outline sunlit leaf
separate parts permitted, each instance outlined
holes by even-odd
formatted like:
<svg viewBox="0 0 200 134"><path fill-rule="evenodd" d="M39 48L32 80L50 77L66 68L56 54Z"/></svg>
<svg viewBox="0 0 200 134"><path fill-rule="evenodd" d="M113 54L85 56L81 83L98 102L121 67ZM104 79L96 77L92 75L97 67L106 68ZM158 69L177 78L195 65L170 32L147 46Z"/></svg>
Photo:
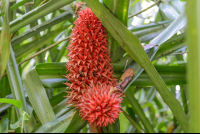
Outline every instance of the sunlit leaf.
<svg viewBox="0 0 200 134"><path fill-rule="evenodd" d="M21 107L22 102L20 100L8 99L1 98L0 101L2 103L8 103L13 105L20 109Z"/></svg>
<svg viewBox="0 0 200 134"><path fill-rule="evenodd" d="M30 116L24 111L23 110L22 116L23 118L21 119L25 120L29 120Z"/></svg>

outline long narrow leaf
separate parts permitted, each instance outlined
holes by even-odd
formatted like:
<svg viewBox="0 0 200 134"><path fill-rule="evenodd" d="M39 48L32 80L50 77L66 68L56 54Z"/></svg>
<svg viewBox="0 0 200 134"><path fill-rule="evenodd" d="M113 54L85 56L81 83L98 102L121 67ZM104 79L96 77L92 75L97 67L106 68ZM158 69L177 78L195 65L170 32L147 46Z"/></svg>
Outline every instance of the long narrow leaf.
<svg viewBox="0 0 200 134"><path fill-rule="evenodd" d="M15 4L10 7L10 11L12 11L23 5L28 2L33 1L31 0L23 0ZM5 14L5 12L2 12L1 14L0 12L0 16Z"/></svg>
<svg viewBox="0 0 200 134"><path fill-rule="evenodd" d="M68 105L66 105L67 99L64 99L64 100L57 104L53 109L56 116L56 118L57 118L63 115L64 114L68 111L69 111L70 108L66 106ZM61 97L64 98L64 96Z"/></svg>
<svg viewBox="0 0 200 134"><path fill-rule="evenodd" d="M103 0L103 2L113 13L119 20L120 21L126 26L127 26L127 22L128 10L130 0L122 0L124 1L118 0ZM110 44L111 50L110 49L112 59L112 63L113 62L119 61L122 56L124 55L125 51L120 47L118 43L112 36L111 34L110 40Z"/></svg>
<svg viewBox="0 0 200 134"><path fill-rule="evenodd" d="M67 26L63 26L63 27L50 32L49 34L45 35L42 37L31 42L21 46L22 47L20 47L16 49L13 50L17 53L15 55L17 60L30 53L31 52L35 51L45 45L52 41L58 34L67 28L68 28L68 24Z"/></svg>
<svg viewBox="0 0 200 134"><path fill-rule="evenodd" d="M64 95L65 96L68 94L64 91L67 91L65 89L63 90L54 96L49 99L50 103L53 108L57 106L60 102L64 100L65 99ZM37 73L38 73L38 72L37 71Z"/></svg>
<svg viewBox="0 0 200 134"><path fill-rule="evenodd" d="M52 0L48 2L39 7L36 8L26 14L25 14L19 18L11 22L10 23L10 33L12 33L23 27L40 18L60 8L74 1L74 0ZM1 28L0 30L2 30Z"/></svg>
<svg viewBox="0 0 200 134"><path fill-rule="evenodd" d="M73 117L69 125L65 131L64 133L78 133L81 129L87 125L87 122L82 119L79 115L79 111L76 111L76 112Z"/></svg>
<svg viewBox="0 0 200 134"><path fill-rule="evenodd" d="M146 132L153 133L151 132L155 132L152 125L151 126L150 122L144 113L142 108L134 96L134 93L133 95L130 89L128 90L127 90L126 94L127 100L128 98L130 105L131 103L132 108L134 111L136 113L143 124L143 125L146 130Z"/></svg>
<svg viewBox="0 0 200 134"><path fill-rule="evenodd" d="M28 110L27 105L25 100L25 96L23 88L21 79L18 69L18 65L17 65L13 50L12 51L12 46L11 48L11 55L7 65L6 71L8 76L9 82L11 89L12 94L14 99L19 100L22 102L21 109L21 110L27 112L25 113L29 113ZM31 132L34 126L33 126L28 123L32 123L28 121L24 121L26 122L25 125L25 132ZM18 120L21 116L21 114L19 110L17 108L17 112ZM27 127L30 126L32 127Z"/></svg>
<svg viewBox="0 0 200 134"><path fill-rule="evenodd" d="M36 34L37 34L41 31L46 29L56 24L69 18L73 16L68 12L65 12L61 14L50 20L45 22L40 25L34 27L20 35L13 38L12 41L12 45L13 47L17 45L26 39L27 39L35 35Z"/></svg>
<svg viewBox="0 0 200 134"><path fill-rule="evenodd" d="M23 80L24 85L30 101L36 113L42 124L44 124L55 119L56 119L56 117L51 106L44 88L35 69L33 69L27 74L26 75Z"/></svg>
<svg viewBox="0 0 200 134"><path fill-rule="evenodd" d="M162 26L159 25L155 27L149 28L146 29L133 32L133 34L137 36L138 37L139 37L146 34L158 31L158 30L165 29L169 24L168 22L167 24L163 24Z"/></svg>
<svg viewBox="0 0 200 134"><path fill-rule="evenodd" d="M151 28L156 28L161 27L165 26L164 27L168 25L169 25L170 21L160 21L162 22L153 23L142 25L128 27L129 30L133 32L140 31L138 30L143 30Z"/></svg>
<svg viewBox="0 0 200 134"><path fill-rule="evenodd" d="M160 58L160 57L168 55L177 51L179 51L186 48L187 47L186 45L185 38L185 34L182 34L175 37L172 37L172 38L164 43L164 45L162 45L154 57L153 60Z"/></svg>
<svg viewBox="0 0 200 134"><path fill-rule="evenodd" d="M41 126L35 133L63 133L70 123L70 122L72 118L75 113L74 109L73 111L72 109L71 111L64 115L56 119Z"/></svg>
<svg viewBox="0 0 200 134"><path fill-rule="evenodd" d="M21 79L16 62L12 48L11 49L11 56L8 63L6 71L7 71L9 82L11 86L11 89L13 96L14 99L19 100L22 102L22 107L21 107L23 111L27 111L27 107L25 99L25 96L22 84Z"/></svg>
<svg viewBox="0 0 200 134"><path fill-rule="evenodd" d="M184 13L180 16L162 32L162 33L152 40L151 41L149 44L157 45L152 48L146 50L147 53L151 60L152 60L154 56L159 49L160 48L162 47L163 43L171 37L179 30L183 27L185 26L187 21ZM144 69L140 67L141 66L137 63L135 62L133 63L132 63L131 67L133 68L135 75L131 82L130 82L124 90L125 92L128 88L137 78L143 71Z"/></svg>
<svg viewBox="0 0 200 134"><path fill-rule="evenodd" d="M188 85L189 105L189 110L191 123L189 125L189 132L194 133L199 133L200 131L200 126L199 128L200 120L200 83L199 85L200 77L200 31L200 18L199 14L200 10L199 5L200 7L200 1L198 0L193 0L191 1L187 1L187 9L188 25L187 42L189 50L188 59L188 64L187 68L188 72Z"/></svg>
<svg viewBox="0 0 200 134"><path fill-rule="evenodd" d="M131 117L123 110L123 113L125 116L131 123L137 130L138 132L142 133L142 130L141 129Z"/></svg>
<svg viewBox="0 0 200 134"><path fill-rule="evenodd" d="M10 47L11 39L10 34L9 17L9 0L2 0L1 6L1 10L5 12L5 14L3 16L3 22L1 34L0 47L0 81L2 76L3 75L5 70L6 70L7 63L9 59L10 55Z"/></svg>
<svg viewBox="0 0 200 134"><path fill-rule="evenodd" d="M64 87L67 86L62 83L68 80L62 75L66 75L66 71L65 62L62 63L47 63L39 64L36 66L36 70L45 88L46 87L52 88L59 87ZM157 70L161 77L166 83L168 85L179 85L186 84L186 66L155 66L156 70ZM132 84L132 86L153 86L153 84L146 72L143 72ZM112 65L117 69L115 73L116 78L120 78L121 76L121 74L124 69L124 64L119 65L115 63Z"/></svg>

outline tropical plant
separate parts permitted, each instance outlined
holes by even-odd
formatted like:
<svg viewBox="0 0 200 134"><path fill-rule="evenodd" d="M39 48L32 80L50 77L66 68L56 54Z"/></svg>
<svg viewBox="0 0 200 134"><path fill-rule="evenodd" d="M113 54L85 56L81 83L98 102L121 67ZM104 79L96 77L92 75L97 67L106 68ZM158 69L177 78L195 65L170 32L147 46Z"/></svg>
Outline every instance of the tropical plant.
<svg viewBox="0 0 200 134"><path fill-rule="evenodd" d="M74 0L1 0L0 25L0 119L0 133L49 133L85 133L89 132L110 133L126 133L181 132L200 132L199 89L199 52L199 24L198 7L200 3L198 0L187 1L183 0ZM96 70L94 77L86 78L92 80L85 84L94 82L98 74L106 77L96 82L107 86L86 87L81 95L75 98L78 103L74 101L74 93L66 92L67 87L73 85L73 81L76 81L76 75L82 77L88 75L80 71L73 73L73 69L80 68L79 63L71 67L74 63L72 59L84 49L82 48L77 48L74 38L81 35L76 34L78 30L72 30L73 28L82 29L82 22L75 22L79 17L80 10L90 8L94 15L99 21L94 23L104 30L106 30L99 33L101 42L108 43L108 46L94 47L96 49L104 49L103 54L95 55L97 57L106 57L105 62L98 67L107 70L106 74L99 74ZM112 103L103 110L114 110L104 117L108 117L111 113L116 119L103 118L99 119L101 123L95 119L94 114L83 113L89 108L93 108L92 105L100 95L106 101ZM84 29L83 27L82 31L90 32L95 29ZM86 86L81 83L81 88ZM110 58L106 56L109 52ZM80 33L84 36L87 33ZM107 36L109 39L102 39ZM191 53L188 55L188 48ZM100 105L104 108L104 103ZM94 108L99 109L98 105ZM85 67L88 64L83 63ZM121 103L121 107L117 104ZM78 100L79 97L83 98Z"/></svg>

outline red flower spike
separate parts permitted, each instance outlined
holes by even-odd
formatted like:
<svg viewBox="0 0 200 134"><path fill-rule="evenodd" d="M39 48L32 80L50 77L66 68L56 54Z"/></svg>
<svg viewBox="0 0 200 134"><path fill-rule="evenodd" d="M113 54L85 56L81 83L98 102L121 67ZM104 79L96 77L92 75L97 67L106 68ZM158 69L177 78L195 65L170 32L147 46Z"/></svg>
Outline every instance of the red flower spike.
<svg viewBox="0 0 200 134"><path fill-rule="evenodd" d="M107 38L108 38L106 30L98 19L92 11L88 8L85 9L78 12L79 16L74 23L75 27L72 30L72 36L70 40L70 44L67 49L68 49L69 55L68 53L69 61L66 65L67 69L70 72L65 77L72 83L68 90L72 90L68 92L68 103L72 103L74 104L79 103L79 99L84 91L85 92L86 88L92 84L102 83L108 85L115 86L117 81L113 76L112 64L110 64L111 61L108 48L108 43ZM68 81L65 85L69 86Z"/></svg>
<svg viewBox="0 0 200 134"><path fill-rule="evenodd" d="M96 126L101 126L99 127L105 126L105 127L115 122L115 121L119 116L120 112L122 112L121 109L122 98L121 98L119 93L115 93L109 94L110 86L106 86L98 85L99 86L94 86L89 88L85 93L83 93L79 104L76 104L76 105L79 109L80 110L79 113L81 117L88 121L88 123L93 124Z"/></svg>

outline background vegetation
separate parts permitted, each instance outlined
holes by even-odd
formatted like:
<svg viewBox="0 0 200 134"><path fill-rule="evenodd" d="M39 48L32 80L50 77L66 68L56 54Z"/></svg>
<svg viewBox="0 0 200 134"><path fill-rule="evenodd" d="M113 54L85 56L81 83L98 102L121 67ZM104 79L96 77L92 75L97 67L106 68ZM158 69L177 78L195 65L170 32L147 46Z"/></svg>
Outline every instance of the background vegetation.
<svg viewBox="0 0 200 134"><path fill-rule="evenodd" d="M120 78L126 69L131 68L134 70L134 77L124 90L125 96L122 104L123 110L115 124L103 128L104 133L121 132L133 133L150 132L154 132L158 133L163 132L200 132L200 113L199 96L200 62L199 55L200 23L199 8L200 4L199 0L100 0L102 1L94 0L1 0L0 27L0 88L0 133L41 132L39 133L55 132L59 133L78 132L83 133L90 132L88 123L80 118L77 110L70 106L66 105L66 85L62 84L68 80L62 75L66 75L67 49L71 32L71 29L76 18L76 13L79 8L90 7L109 32L110 52L115 72L116 77ZM187 53L189 48L190 54Z"/></svg>

